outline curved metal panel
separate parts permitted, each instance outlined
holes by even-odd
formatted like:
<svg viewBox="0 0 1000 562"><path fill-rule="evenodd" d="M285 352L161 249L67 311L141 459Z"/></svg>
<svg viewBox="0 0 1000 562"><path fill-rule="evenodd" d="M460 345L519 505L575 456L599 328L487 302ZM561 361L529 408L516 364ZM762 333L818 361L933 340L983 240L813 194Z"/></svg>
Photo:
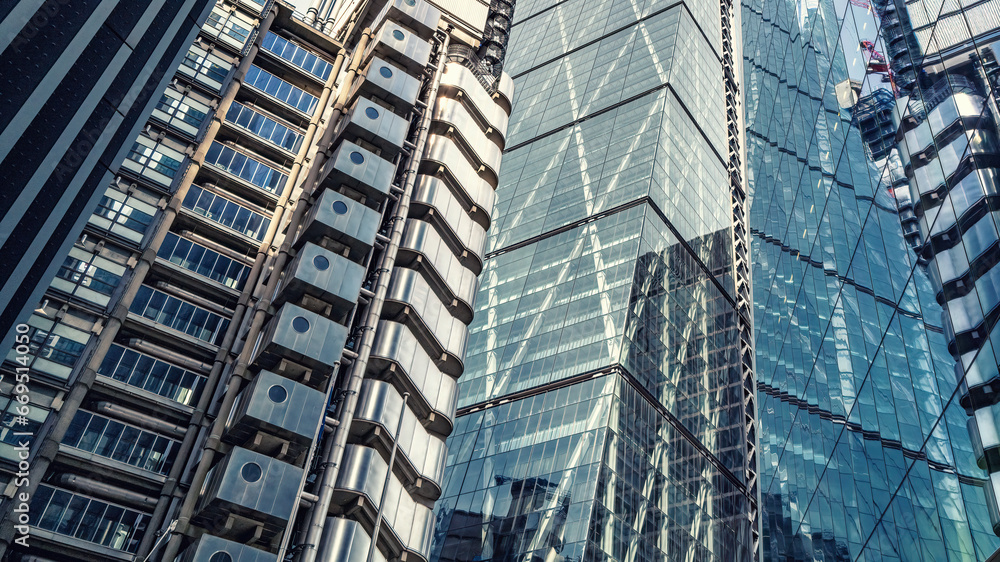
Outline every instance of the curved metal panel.
<svg viewBox="0 0 1000 562"><path fill-rule="evenodd" d="M368 562L368 554L371 543L370 536L359 522L338 517L328 517L325 522L318 552L318 559L341 562ZM387 562L384 556L379 550L375 549L372 562Z"/></svg>
<svg viewBox="0 0 1000 562"><path fill-rule="evenodd" d="M435 281L431 285L440 285L441 289L437 291L440 299L446 303L454 301L449 307L453 314L467 324L472 322L473 307L478 285L478 276L454 255L453 251L430 224L416 219L409 219L400 244L401 258L400 263L423 272Z"/></svg>
<svg viewBox="0 0 1000 562"><path fill-rule="evenodd" d="M455 98L464 97L481 119L498 134L501 140L501 146L505 145L505 139L509 118L509 110L494 101L484 89L470 69L457 62L449 62L446 66L442 77L439 95Z"/></svg>
<svg viewBox="0 0 1000 562"><path fill-rule="evenodd" d="M406 325L391 320L381 320L378 325L371 355L371 365L381 373L373 373L384 379L389 378L417 396L411 396L411 401L418 397L435 414L429 428L443 434L450 434L457 404L457 378L462 372L443 371L437 361L431 357Z"/></svg>
<svg viewBox="0 0 1000 562"><path fill-rule="evenodd" d="M478 175L476 171L461 152L457 145L451 139L431 133L428 137L427 145L421 165L421 172L431 176L435 175L442 169L447 172L456 187L463 189L464 195L471 204L489 210L491 215L495 199L494 187Z"/></svg>
<svg viewBox="0 0 1000 562"><path fill-rule="evenodd" d="M498 175L502 154L502 148L487 136L470 113L465 105L458 101L447 98L439 97L435 106L433 118L436 122L453 128L456 133L461 137L467 148L478 160L472 164L485 166L494 176ZM441 129L441 124L436 128Z"/></svg>
<svg viewBox="0 0 1000 562"><path fill-rule="evenodd" d="M420 174L411 199L412 209L418 212L418 216L426 217L429 213L433 215L424 219L432 222L446 224L448 229L439 229L443 236L451 236L456 244L463 244L468 252L482 262L486 241L486 228L470 215L469 211L441 179ZM476 215L489 221L489 215L479 209Z"/></svg>
<svg viewBox="0 0 1000 562"><path fill-rule="evenodd" d="M394 473L388 480L388 485L385 491L383 509L384 529L394 534L406 550L410 550L426 559L429 555L430 537L433 526L433 511L414 500ZM339 490L364 494L373 507L378 508L387 471L387 464L376 450L362 445L348 445L344 454L342 467L335 486Z"/></svg>
<svg viewBox="0 0 1000 562"><path fill-rule="evenodd" d="M431 45L412 31L404 28L392 21L385 21L376 32L364 56L366 65L373 55L377 55L405 69L412 74L418 74L428 63L431 52Z"/></svg>
<svg viewBox="0 0 1000 562"><path fill-rule="evenodd" d="M358 410L354 418L380 424L385 430L387 435L397 441L400 451L418 474L435 485L440 493L440 485L443 474L446 449L444 439L427 432L423 426L422 421L408 406L404 409L402 395L388 382L368 379L364 383L359 397ZM401 414L403 419L401 427L399 423ZM400 427L400 434L396 435L396 429Z"/></svg>
<svg viewBox="0 0 1000 562"><path fill-rule="evenodd" d="M460 370L465 354L468 332L468 326L452 315L420 274L415 271L399 267L394 272L389 284L386 300L387 311L391 317L394 313L390 304L394 301L399 304L410 307L411 311L406 317L408 322L436 348L435 353L448 355L447 362L453 362Z"/></svg>

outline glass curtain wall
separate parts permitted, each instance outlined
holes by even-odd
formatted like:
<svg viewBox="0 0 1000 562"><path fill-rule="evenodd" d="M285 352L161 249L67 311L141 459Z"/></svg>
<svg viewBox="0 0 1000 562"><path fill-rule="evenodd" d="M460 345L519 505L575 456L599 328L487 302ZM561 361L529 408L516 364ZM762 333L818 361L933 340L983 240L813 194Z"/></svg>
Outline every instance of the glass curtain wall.
<svg viewBox="0 0 1000 562"><path fill-rule="evenodd" d="M948 347L947 331L925 262L918 259L900 225L908 221L904 172L895 151L890 151L894 124L886 107L913 78L912 73L890 73L886 58L892 56L879 35L883 25L899 24L895 11L853 0L743 0L742 11L747 157L756 331L756 361L759 400L763 554L764 561L841 560L957 561L986 560L1000 544L991 528L984 487L988 474L977 466L960 399L962 391Z"/></svg>
<svg viewBox="0 0 1000 562"><path fill-rule="evenodd" d="M458 419L449 443L448 467L438 508L432 560L470 562L474 560L752 560L749 508L755 500L745 480L746 445L733 276L733 239L719 5L709 2L567 0L556 2L519 1L504 69L514 77L515 94L489 246L469 340L465 373L459 382Z"/></svg>

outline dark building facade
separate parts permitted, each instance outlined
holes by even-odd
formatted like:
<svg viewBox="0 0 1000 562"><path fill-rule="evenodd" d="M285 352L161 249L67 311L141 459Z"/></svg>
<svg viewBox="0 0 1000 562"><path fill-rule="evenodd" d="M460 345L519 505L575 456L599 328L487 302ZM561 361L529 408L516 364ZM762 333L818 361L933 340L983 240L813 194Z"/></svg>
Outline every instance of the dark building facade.
<svg viewBox="0 0 1000 562"><path fill-rule="evenodd" d="M0 277L0 344L5 350L13 341L15 323L25 321L41 299L49 280L54 277L80 230L129 151L136 136L211 8L209 0L174 0L156 3L47 0L40 2L6 2L0 8L0 127L0 257L5 272Z"/></svg>

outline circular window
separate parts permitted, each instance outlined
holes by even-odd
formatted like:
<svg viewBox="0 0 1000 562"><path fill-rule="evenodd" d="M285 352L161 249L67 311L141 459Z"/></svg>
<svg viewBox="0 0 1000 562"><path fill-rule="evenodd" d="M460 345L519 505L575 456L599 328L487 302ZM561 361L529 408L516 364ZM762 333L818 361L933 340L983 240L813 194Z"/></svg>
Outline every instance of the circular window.
<svg viewBox="0 0 1000 562"><path fill-rule="evenodd" d="M299 333L304 333L308 331L310 327L310 325L307 319L301 316L296 316L292 322L292 326L295 331Z"/></svg>
<svg viewBox="0 0 1000 562"><path fill-rule="evenodd" d="M404 0L404 3L409 6L415 6L416 2L415 0Z"/></svg>
<svg viewBox="0 0 1000 562"><path fill-rule="evenodd" d="M333 201L332 207L333 211L337 214L342 215L348 213L348 206L342 201Z"/></svg>
<svg viewBox="0 0 1000 562"><path fill-rule="evenodd" d="M324 256L318 255L313 258L313 263L316 269L320 271L324 271L329 268L330 264L329 260Z"/></svg>
<svg viewBox="0 0 1000 562"><path fill-rule="evenodd" d="M215 553L209 558L208 562L233 562L233 559L231 555L225 552L220 551Z"/></svg>
<svg viewBox="0 0 1000 562"><path fill-rule="evenodd" d="M365 113L368 118L372 119L376 119L379 117L379 113L375 108L369 107L365 109Z"/></svg>
<svg viewBox="0 0 1000 562"><path fill-rule="evenodd" d="M242 478L249 483L257 482L262 476L262 469L257 463L249 462L243 466L240 473Z"/></svg>
<svg viewBox="0 0 1000 562"><path fill-rule="evenodd" d="M403 32L397 29L393 31L392 36L397 40L403 40L404 36Z"/></svg>
<svg viewBox="0 0 1000 562"><path fill-rule="evenodd" d="M267 393L268 397L272 402L281 404L280 403L284 402L287 398L288 394L286 389L279 385L273 385L268 389Z"/></svg>
<svg viewBox="0 0 1000 562"><path fill-rule="evenodd" d="M385 78L390 78L394 75L393 74L391 69L385 66L384 66L380 68L379 73Z"/></svg>
<svg viewBox="0 0 1000 562"><path fill-rule="evenodd" d="M354 151L350 153L350 159L353 163L358 165L363 164L365 160L363 155L360 152Z"/></svg>

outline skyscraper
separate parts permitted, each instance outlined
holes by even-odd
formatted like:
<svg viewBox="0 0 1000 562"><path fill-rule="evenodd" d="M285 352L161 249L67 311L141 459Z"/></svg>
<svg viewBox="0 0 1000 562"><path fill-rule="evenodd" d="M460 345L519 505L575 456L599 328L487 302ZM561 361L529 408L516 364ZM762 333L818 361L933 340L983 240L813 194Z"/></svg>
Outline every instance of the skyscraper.
<svg viewBox="0 0 1000 562"><path fill-rule="evenodd" d="M15 324L27 320L70 248L130 147L211 7L209 0L177 0L146 5L121 1L108 3L49 0L36 2L6 2L0 8L0 98L0 179L0 260L5 270L0 279L0 345L5 351L13 341Z"/></svg>
<svg viewBox="0 0 1000 562"><path fill-rule="evenodd" d="M510 9L505 3L408 0L345 3L317 2L302 14L283 1L217 1L162 93L154 111L67 255L3 363L0 468L4 491L0 554L14 560L141 560L226 561L427 559L444 458L444 439L453 427L456 379L462 372L466 338L511 105L511 79L501 71Z"/></svg>
<svg viewBox="0 0 1000 562"><path fill-rule="evenodd" d="M752 247L757 370L759 397L763 560L986 560L1000 544L991 527L987 472L977 465L978 452L966 429L962 400L965 384L955 374L953 322L944 315L933 265L925 268L927 253L910 247L921 242L914 207L920 195L906 185L923 163L897 151L899 108L924 73L917 55L901 64L899 57L916 39L902 30L918 17L933 30L939 8L923 2L803 2L757 0L744 2L743 18L749 207ZM941 25L932 43L957 36Z"/></svg>
<svg viewBox="0 0 1000 562"><path fill-rule="evenodd" d="M515 80L515 95L490 238L470 336L465 375L459 381L459 409L438 511L433 560L752 560L755 547L757 490L753 409L752 352L749 347L750 311L743 210L737 19L730 4L568 0L560 3L519 3L505 67Z"/></svg>

